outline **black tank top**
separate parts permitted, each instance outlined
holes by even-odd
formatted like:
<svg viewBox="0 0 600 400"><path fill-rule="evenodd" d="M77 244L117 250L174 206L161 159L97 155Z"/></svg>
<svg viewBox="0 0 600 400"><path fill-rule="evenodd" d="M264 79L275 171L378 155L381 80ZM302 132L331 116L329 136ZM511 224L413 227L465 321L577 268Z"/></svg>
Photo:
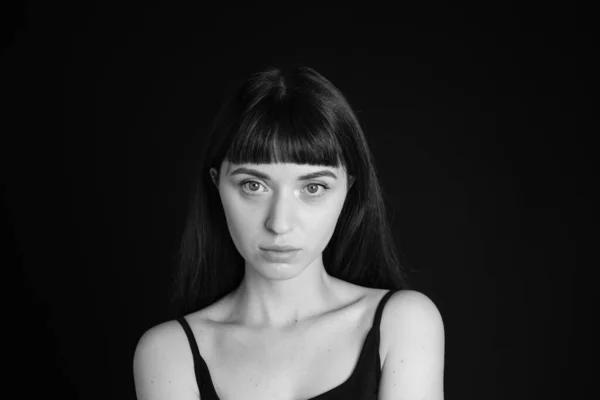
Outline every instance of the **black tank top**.
<svg viewBox="0 0 600 400"><path fill-rule="evenodd" d="M380 323L383 307L394 291L390 290L382 298L378 304L372 326L366 337L357 363L350 377L341 384L326 392L306 400L376 400L381 375L379 350L380 334ZM198 385L201 400L220 400L213 385L207 365L201 356L194 336L189 325L183 316L176 320L181 324L188 338L193 355L196 380Z"/></svg>

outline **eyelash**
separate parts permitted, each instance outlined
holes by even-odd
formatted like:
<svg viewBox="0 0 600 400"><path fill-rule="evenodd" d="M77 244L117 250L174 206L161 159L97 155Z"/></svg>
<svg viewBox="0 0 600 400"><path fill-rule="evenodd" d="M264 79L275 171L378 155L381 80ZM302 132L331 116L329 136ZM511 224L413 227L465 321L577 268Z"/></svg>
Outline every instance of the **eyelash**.
<svg viewBox="0 0 600 400"><path fill-rule="evenodd" d="M317 198L323 196L327 190L331 188L327 185L322 183L318 183L314 182L316 183L310 183L305 186L315 185L317 186L321 186L325 189L321 195L309 195L309 197ZM248 183L257 183L261 185L263 185L259 182L254 180L246 180L239 183L239 186L242 187ZM258 193L256 192L249 192L243 191L245 192L250 194L251 195L255 195L252 193Z"/></svg>

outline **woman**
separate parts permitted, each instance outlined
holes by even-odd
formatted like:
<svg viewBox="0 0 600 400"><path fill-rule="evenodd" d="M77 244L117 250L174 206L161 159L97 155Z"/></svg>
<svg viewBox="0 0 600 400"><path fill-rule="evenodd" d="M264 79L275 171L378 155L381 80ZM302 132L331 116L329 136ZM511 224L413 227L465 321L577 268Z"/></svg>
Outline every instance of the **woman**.
<svg viewBox="0 0 600 400"><path fill-rule="evenodd" d="M407 288L391 235L382 192L368 144L356 118L341 92L315 70L304 66L286 70L270 68L249 78L225 103L214 122L202 159L202 166L180 252L179 272L176 281L178 313L175 319L150 328L140 339L134 355L134 379L138 400L169 399L235 400L418 399L443 399L444 328L438 309L425 295Z"/></svg>

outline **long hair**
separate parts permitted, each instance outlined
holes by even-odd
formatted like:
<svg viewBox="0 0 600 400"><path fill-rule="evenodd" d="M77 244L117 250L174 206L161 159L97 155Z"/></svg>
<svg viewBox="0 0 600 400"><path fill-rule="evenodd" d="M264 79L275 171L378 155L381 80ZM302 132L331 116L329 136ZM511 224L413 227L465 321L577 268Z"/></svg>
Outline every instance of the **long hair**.
<svg viewBox="0 0 600 400"><path fill-rule="evenodd" d="M323 252L323 262L328 275L365 287L399 290L408 287L405 272L400 262L389 226L386 203L368 143L356 117L344 95L329 81L313 69L305 66L295 66L288 68L271 67L253 75L228 96L214 120L201 155L199 175L195 181L189 205L188 216L177 258L176 274L172 284L171 312L176 316L184 315L201 309L220 299L240 285L245 272L245 262L231 239L218 191L209 174L211 167L220 172L221 162L260 164L290 163L337 167L343 165L352 184L349 189L332 237Z"/></svg>

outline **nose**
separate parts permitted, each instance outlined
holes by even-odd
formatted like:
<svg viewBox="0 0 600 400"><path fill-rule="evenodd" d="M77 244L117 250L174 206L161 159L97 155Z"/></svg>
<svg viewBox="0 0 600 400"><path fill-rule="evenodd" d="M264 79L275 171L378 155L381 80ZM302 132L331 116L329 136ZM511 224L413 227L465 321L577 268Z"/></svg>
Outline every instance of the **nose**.
<svg viewBox="0 0 600 400"><path fill-rule="evenodd" d="M270 230L279 236L281 236L294 229L296 210L296 200L292 193L286 193L282 190L273 197L272 205L271 203L265 224L266 228Z"/></svg>

